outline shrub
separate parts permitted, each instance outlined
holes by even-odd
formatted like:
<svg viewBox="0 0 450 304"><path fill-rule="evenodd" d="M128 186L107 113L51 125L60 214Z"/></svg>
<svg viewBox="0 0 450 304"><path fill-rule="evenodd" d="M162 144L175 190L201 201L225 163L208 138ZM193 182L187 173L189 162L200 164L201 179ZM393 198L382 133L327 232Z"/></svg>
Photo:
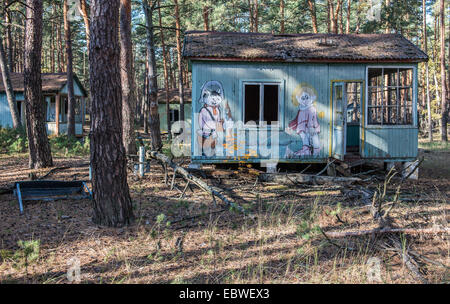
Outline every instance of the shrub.
<svg viewBox="0 0 450 304"><path fill-rule="evenodd" d="M21 153L26 152L28 147L28 143L25 129L23 128L15 129L7 127L7 128L0 128L0 150L9 153Z"/></svg>

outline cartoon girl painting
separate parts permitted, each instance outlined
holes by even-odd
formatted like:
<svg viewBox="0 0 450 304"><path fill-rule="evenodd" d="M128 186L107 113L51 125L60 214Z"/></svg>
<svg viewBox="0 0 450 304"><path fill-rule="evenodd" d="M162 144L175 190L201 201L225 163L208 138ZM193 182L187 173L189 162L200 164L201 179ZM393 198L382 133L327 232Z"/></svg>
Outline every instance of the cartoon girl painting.
<svg viewBox="0 0 450 304"><path fill-rule="evenodd" d="M286 158L290 158L303 156L318 155L320 152L320 144L319 140L320 126L318 119L317 111L314 104L317 98L317 91L311 86L302 82L294 91L292 97L292 101L295 106L299 108L296 117L288 124L288 130L292 131L300 136L302 141L302 148L294 152L289 146L286 149Z"/></svg>
<svg viewBox="0 0 450 304"><path fill-rule="evenodd" d="M225 111L222 107L224 102L224 91L221 83L217 81L209 81L204 83L201 89L201 94L199 102L203 104L201 109L199 112L198 120L199 130L197 131L198 137L198 142L201 148L202 155L207 156L212 156L215 154L215 150L217 143L217 139L223 135L224 128L227 129L230 121L232 121L230 108L227 103Z"/></svg>

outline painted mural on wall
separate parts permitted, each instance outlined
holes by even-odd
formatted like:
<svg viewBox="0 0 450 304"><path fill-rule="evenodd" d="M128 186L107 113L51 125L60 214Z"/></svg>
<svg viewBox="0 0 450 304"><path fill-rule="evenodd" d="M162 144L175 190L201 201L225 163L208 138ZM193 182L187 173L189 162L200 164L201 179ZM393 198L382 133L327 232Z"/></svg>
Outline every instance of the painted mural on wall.
<svg viewBox="0 0 450 304"><path fill-rule="evenodd" d="M224 131L231 129L233 122L230 108L224 97L224 92L222 84L218 81L212 80L204 83L201 89L201 94L199 101L202 105L198 117L198 124L199 128L197 131L198 139L198 143L200 150L202 156L214 156L218 147L223 141L224 135Z"/></svg>
<svg viewBox="0 0 450 304"><path fill-rule="evenodd" d="M299 107L296 116L288 123L287 132L297 134L301 139L301 143L298 141L286 147L285 158L292 158L308 156L315 156L319 155L321 147L319 137L320 127L317 110L315 106L315 102L317 98L317 92L311 85L304 83L300 83L295 89L292 95L292 102L294 106Z"/></svg>

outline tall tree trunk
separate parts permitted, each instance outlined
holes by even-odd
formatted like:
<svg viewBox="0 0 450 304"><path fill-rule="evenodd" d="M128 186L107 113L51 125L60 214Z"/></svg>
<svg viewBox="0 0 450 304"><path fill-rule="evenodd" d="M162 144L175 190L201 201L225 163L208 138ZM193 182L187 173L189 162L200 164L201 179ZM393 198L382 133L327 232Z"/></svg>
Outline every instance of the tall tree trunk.
<svg viewBox="0 0 450 304"><path fill-rule="evenodd" d="M41 72L42 29L42 23L43 5L41 0L27 0L25 28L24 63L24 102L26 106L27 130L29 149L29 167L33 169L47 167L53 166L52 157L45 124L45 119L43 109L43 102Z"/></svg>
<svg viewBox="0 0 450 304"><path fill-rule="evenodd" d="M313 30L314 33L318 33L317 19L316 16L316 7L315 0L308 0L309 12L310 10L312 24Z"/></svg>
<svg viewBox="0 0 450 304"><path fill-rule="evenodd" d="M179 76L178 81L179 96L180 102L180 120L183 125L184 123L185 118L184 107L184 93L182 73L183 69L182 64L182 55L181 32L181 24L179 12L179 7L178 0L174 0L175 5L175 9L176 31L177 55L178 65L178 72Z"/></svg>
<svg viewBox="0 0 450 304"><path fill-rule="evenodd" d="M391 18L386 18L387 22L386 20L386 26L385 33L390 33L391 31L389 20ZM391 9L390 8L391 1L389 0L385 0L385 5L387 9Z"/></svg>
<svg viewBox="0 0 450 304"><path fill-rule="evenodd" d="M351 0L348 0L347 3L347 7L346 24L346 34L349 34L350 32L350 25L351 9Z"/></svg>
<svg viewBox="0 0 450 304"><path fill-rule="evenodd" d="M248 0L249 14L249 31L252 32L254 31L254 20L253 5L252 0Z"/></svg>
<svg viewBox="0 0 450 304"><path fill-rule="evenodd" d="M17 105L11 81L9 67L6 61L7 61L5 51L3 45L3 40L0 34L0 67L2 75L4 88L5 88L7 100L9 107L12 119L13 124L13 128L17 129L22 127L21 123Z"/></svg>
<svg viewBox="0 0 450 304"><path fill-rule="evenodd" d="M6 48L8 67L10 72L13 71L13 63L12 44L11 23L12 23L11 18L10 12L8 11L6 12L5 13L5 20L7 24L6 25L5 30L6 38L5 36L6 42ZM9 4L11 0L6 0L4 4Z"/></svg>
<svg viewBox="0 0 450 304"><path fill-rule="evenodd" d="M67 66L66 70L67 76L67 96L68 100L67 123L67 133L68 137L75 137L75 101L73 79L73 62L72 47L71 34L70 23L68 15L68 0L64 0L63 10L64 20L65 42L66 58Z"/></svg>
<svg viewBox="0 0 450 304"><path fill-rule="evenodd" d="M162 26L162 21L161 10L159 7L158 11L159 19L160 33L162 52L163 61L164 75L164 79L166 98L166 116L167 124L168 138L170 141L171 137L171 131L170 110L169 89L169 78L168 73L167 56L164 36L164 32ZM158 0L158 5L160 8L160 0Z"/></svg>
<svg viewBox="0 0 450 304"><path fill-rule="evenodd" d="M254 15L254 32L258 32L258 21L259 17L258 8L258 0L254 0L254 7L253 11Z"/></svg>
<svg viewBox="0 0 450 304"><path fill-rule="evenodd" d="M126 160L122 137L122 108L121 104L120 53L118 40L119 18L119 0L91 0L91 19L90 30L91 34L89 56L90 69L91 107L91 141L90 145L91 153L90 161L92 169L93 203L94 214L93 221L97 224L116 227L130 224L134 218L127 180Z"/></svg>
<svg viewBox="0 0 450 304"><path fill-rule="evenodd" d="M202 8L202 13L203 17L204 29L205 31L209 31L209 12L210 8L209 6L205 4Z"/></svg>
<svg viewBox="0 0 450 304"><path fill-rule="evenodd" d="M441 36L440 43L441 48L440 49L441 73L441 78L442 94L441 101L442 99L441 106L441 141L448 141L447 132L447 121L448 111L447 106L448 102L447 98L446 77L445 54L445 0L440 0L440 17L441 21L440 28L440 32Z"/></svg>
<svg viewBox="0 0 450 304"><path fill-rule="evenodd" d="M134 93L133 61L131 31L131 0L120 0L120 64L122 92L122 117L123 139L123 143L127 154L136 154L137 152L135 140L134 119L135 100Z"/></svg>
<svg viewBox="0 0 450 304"><path fill-rule="evenodd" d="M157 1L152 2L147 0L143 0L144 12L145 13L147 37L147 58L149 66L148 73L148 80L149 88L148 86L149 106L149 127L150 129L152 150L157 151L162 148L162 144L160 128L160 122L158 110L158 104L157 93L158 91L156 62L154 41L153 11Z"/></svg>
<svg viewBox="0 0 450 304"><path fill-rule="evenodd" d="M433 141L432 127L431 106L429 87L429 71L428 62L425 62L426 94L427 118L428 116L428 138L430 142ZM428 53L427 29L426 20L426 0L422 0L423 18L423 43L424 53Z"/></svg>
<svg viewBox="0 0 450 304"><path fill-rule="evenodd" d="M87 49L89 50L90 35L89 22L88 7L86 3L86 0L80 0L80 6L81 12L85 26L85 30L86 38Z"/></svg>
<svg viewBox="0 0 450 304"><path fill-rule="evenodd" d="M280 34L284 34L285 32L285 15L284 11L285 5L284 0L280 0Z"/></svg>

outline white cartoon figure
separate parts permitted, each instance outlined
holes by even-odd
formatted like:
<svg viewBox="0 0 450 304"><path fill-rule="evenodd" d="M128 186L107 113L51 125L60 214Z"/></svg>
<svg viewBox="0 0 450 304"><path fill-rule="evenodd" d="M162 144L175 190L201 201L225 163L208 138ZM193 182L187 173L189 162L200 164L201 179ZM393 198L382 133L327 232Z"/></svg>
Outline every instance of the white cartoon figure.
<svg viewBox="0 0 450 304"><path fill-rule="evenodd" d="M320 152L320 140L319 142L320 125L318 121L317 112L314 103L317 98L316 90L308 84L300 84L294 91L292 97L292 101L295 106L298 106L298 111L296 116L289 124L287 128L301 136L302 146L300 150L292 151L288 146L286 149L286 157L289 158L303 156L318 155Z"/></svg>
<svg viewBox="0 0 450 304"><path fill-rule="evenodd" d="M223 136L224 129L228 129L232 121L230 109L227 102L225 110L223 109L224 97L224 91L221 83L217 81L208 81L201 87L201 95L199 100L203 105L199 113L198 122L200 128L197 133L198 135L198 141L201 148L202 155L207 156L212 156L215 154L215 150L218 140L218 138Z"/></svg>

